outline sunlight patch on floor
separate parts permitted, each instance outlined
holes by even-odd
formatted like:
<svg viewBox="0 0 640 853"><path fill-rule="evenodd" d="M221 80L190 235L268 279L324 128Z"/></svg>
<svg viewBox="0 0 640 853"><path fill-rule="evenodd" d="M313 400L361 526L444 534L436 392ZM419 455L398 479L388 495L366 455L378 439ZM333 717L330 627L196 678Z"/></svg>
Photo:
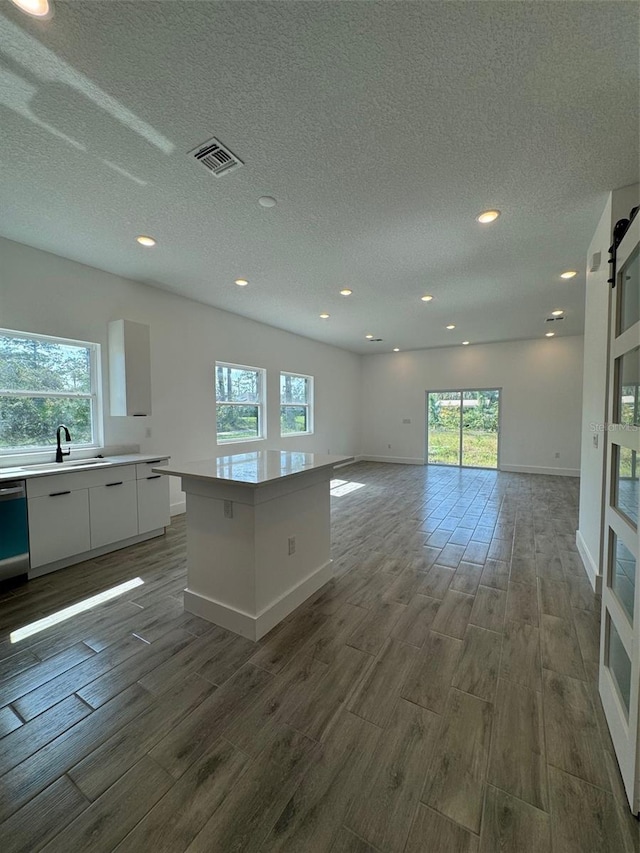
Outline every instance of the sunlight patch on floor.
<svg viewBox="0 0 640 853"><path fill-rule="evenodd" d="M96 606L119 596L128 591L145 583L141 578L137 577L74 604L16 630L10 634L10 642L15 643L71 618Z"/></svg>

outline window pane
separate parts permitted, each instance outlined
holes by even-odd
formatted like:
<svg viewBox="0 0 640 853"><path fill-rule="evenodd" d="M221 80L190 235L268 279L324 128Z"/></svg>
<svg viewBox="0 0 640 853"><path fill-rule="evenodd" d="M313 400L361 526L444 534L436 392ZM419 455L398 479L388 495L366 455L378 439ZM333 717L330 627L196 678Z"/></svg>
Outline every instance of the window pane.
<svg viewBox="0 0 640 853"><path fill-rule="evenodd" d="M434 392L428 394L428 464L460 465L460 428L461 406L461 392Z"/></svg>
<svg viewBox="0 0 640 853"><path fill-rule="evenodd" d="M640 346L626 353L616 360L617 394L618 411L615 416L617 423L640 426L639 388L640 384Z"/></svg>
<svg viewBox="0 0 640 853"><path fill-rule="evenodd" d="M610 574L610 584L618 599L632 622L634 611L636 560L631 553L612 531L612 546Z"/></svg>
<svg viewBox="0 0 640 853"><path fill-rule="evenodd" d="M56 428L61 422L69 428L73 445L92 443L91 410L91 403L90 399L9 397L0 397L0 448L56 447Z"/></svg>
<svg viewBox="0 0 640 853"><path fill-rule="evenodd" d="M473 467L497 468L498 444L499 391L497 390L463 392L463 409L462 466Z"/></svg>
<svg viewBox="0 0 640 853"><path fill-rule="evenodd" d="M615 506L637 526L638 520L638 496L639 492L637 456L635 451L622 446L614 446Z"/></svg>
<svg viewBox="0 0 640 853"><path fill-rule="evenodd" d="M219 441L228 441L240 439L255 438L259 436L259 429L258 406L244 406L217 404L217 436Z"/></svg>
<svg viewBox="0 0 640 853"><path fill-rule="evenodd" d="M0 337L0 389L8 391L91 393L91 367L90 348L3 334Z"/></svg>
<svg viewBox="0 0 640 853"><path fill-rule="evenodd" d="M619 279L621 289L620 300L620 310L618 334L620 334L640 319L640 260L639 249L635 249L625 266L620 270Z"/></svg>
<svg viewBox="0 0 640 853"><path fill-rule="evenodd" d="M260 403L260 376L259 371L255 370L216 365L216 402Z"/></svg>
<svg viewBox="0 0 640 853"><path fill-rule="evenodd" d="M281 408L281 434L288 434L303 433L308 431L307 411L307 407L285 406Z"/></svg>
<svg viewBox="0 0 640 853"><path fill-rule="evenodd" d="M610 617L611 616L607 616L608 652L608 659L607 664L615 682L628 717L630 699L631 673L631 663L618 633Z"/></svg>
<svg viewBox="0 0 640 853"><path fill-rule="evenodd" d="M281 403L285 404L290 403L301 403L305 404L309 402L308 397L308 389L309 381L307 377L287 374L281 374L280 378L281 392Z"/></svg>

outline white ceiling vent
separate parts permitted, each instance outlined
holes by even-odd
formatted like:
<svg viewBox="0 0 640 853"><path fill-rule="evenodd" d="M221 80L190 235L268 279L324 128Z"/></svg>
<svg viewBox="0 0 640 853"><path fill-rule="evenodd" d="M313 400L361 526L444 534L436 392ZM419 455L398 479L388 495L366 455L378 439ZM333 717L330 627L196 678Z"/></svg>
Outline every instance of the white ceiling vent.
<svg viewBox="0 0 640 853"><path fill-rule="evenodd" d="M188 153L203 165L208 171L217 176L227 173L243 165L243 162L236 156L216 138L212 138Z"/></svg>

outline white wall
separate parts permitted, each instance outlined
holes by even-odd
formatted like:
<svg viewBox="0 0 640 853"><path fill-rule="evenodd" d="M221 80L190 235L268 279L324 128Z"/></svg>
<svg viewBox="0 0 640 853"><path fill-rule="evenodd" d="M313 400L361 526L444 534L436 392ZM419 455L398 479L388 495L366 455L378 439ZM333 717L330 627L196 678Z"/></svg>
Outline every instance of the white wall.
<svg viewBox="0 0 640 853"><path fill-rule="evenodd" d="M600 591L602 572L603 507L606 446L606 434L597 430L598 425L603 426L606 419L608 367L609 312L611 288L607 283L610 273L608 250L612 242L612 229L617 220L628 215L632 207L639 203L639 184L610 192L601 218L590 244L587 257L582 428L582 438L579 528L576 539L583 562L595 590ZM591 260L595 252L601 252L601 267L596 271L590 272ZM598 434L598 447L593 444L593 436Z"/></svg>
<svg viewBox="0 0 640 853"><path fill-rule="evenodd" d="M169 453L176 459L197 459L262 447L356 455L359 450L359 356L132 281L0 238L0 327L94 342L102 344L102 369L105 394L104 441L105 445L139 444L143 452ZM149 418L113 418L108 415L107 321L122 318L150 324L151 336L153 415ZM267 441L215 446L214 364L216 360L262 367L268 370L267 401ZM313 436L279 438L279 373L281 369L315 376L315 432ZM183 499L176 480L172 479L172 502L175 510ZM152 438L145 438L146 428L152 427Z"/></svg>
<svg viewBox="0 0 640 853"><path fill-rule="evenodd" d="M501 408L500 463L502 470L578 475L580 460L580 436L583 338L578 336L405 352L363 357L362 400L362 453L365 458L418 463L424 461L426 418L425 391L432 390L487 388L502 388ZM410 419L411 424L403 424L403 419Z"/></svg>

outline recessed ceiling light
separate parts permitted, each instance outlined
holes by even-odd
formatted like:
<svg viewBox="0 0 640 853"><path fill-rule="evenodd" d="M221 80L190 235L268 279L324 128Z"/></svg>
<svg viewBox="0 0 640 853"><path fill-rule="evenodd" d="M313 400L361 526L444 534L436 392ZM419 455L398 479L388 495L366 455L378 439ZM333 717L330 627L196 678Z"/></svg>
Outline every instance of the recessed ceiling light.
<svg viewBox="0 0 640 853"><path fill-rule="evenodd" d="M330 315L328 313L324 312L319 315L321 319L328 319Z"/></svg>
<svg viewBox="0 0 640 853"><path fill-rule="evenodd" d="M561 316L565 313L564 312L562 309L557 309L553 311L552 312L552 316L557 316L555 317Z"/></svg>
<svg viewBox="0 0 640 853"><path fill-rule="evenodd" d="M145 247L152 247L156 245L156 240L149 236L141 235L136 237L136 241L141 245Z"/></svg>
<svg viewBox="0 0 640 853"><path fill-rule="evenodd" d="M563 279L569 279L573 278L577 275L577 271L573 270L569 270L562 273L561 273L560 277Z"/></svg>
<svg viewBox="0 0 640 853"><path fill-rule="evenodd" d="M244 279L236 279L234 283L240 287L244 287L248 285L248 280Z"/></svg>
<svg viewBox="0 0 640 853"><path fill-rule="evenodd" d="M47 19L51 18L53 14L53 10L48 0L12 0L15 6L28 15L42 19Z"/></svg>
<svg viewBox="0 0 640 853"><path fill-rule="evenodd" d="M258 199L258 203L265 208L270 208L276 206L277 202L275 198L268 196L263 196Z"/></svg>
<svg viewBox="0 0 640 853"><path fill-rule="evenodd" d="M400 349L396 347L396 348L393 349L393 352L399 352L400 350Z"/></svg>
<svg viewBox="0 0 640 853"><path fill-rule="evenodd" d="M495 209L491 209L482 212L475 218L479 223L486 224L490 223L496 220L501 214L500 210Z"/></svg>
<svg viewBox="0 0 640 853"><path fill-rule="evenodd" d="M555 336L555 333L553 332L547 332L545 336L550 338L551 337Z"/></svg>
<svg viewBox="0 0 640 853"><path fill-rule="evenodd" d="M433 300L433 296L431 295L426 295L422 297L421 296L421 301L425 302L429 302Z"/></svg>
<svg viewBox="0 0 640 853"><path fill-rule="evenodd" d="M348 296L352 294L352 290L348 288L343 288L345 289L340 290L340 295L344 296Z"/></svg>
<svg viewBox="0 0 640 853"><path fill-rule="evenodd" d="M369 340L373 339L373 334L369 334L365 335L365 338Z"/></svg>
<svg viewBox="0 0 640 853"><path fill-rule="evenodd" d="M456 327L455 325L451 324L446 326L446 329L451 330L455 329Z"/></svg>
<svg viewBox="0 0 640 853"><path fill-rule="evenodd" d="M463 341L462 344L463 345L465 346L470 344L470 341Z"/></svg>

